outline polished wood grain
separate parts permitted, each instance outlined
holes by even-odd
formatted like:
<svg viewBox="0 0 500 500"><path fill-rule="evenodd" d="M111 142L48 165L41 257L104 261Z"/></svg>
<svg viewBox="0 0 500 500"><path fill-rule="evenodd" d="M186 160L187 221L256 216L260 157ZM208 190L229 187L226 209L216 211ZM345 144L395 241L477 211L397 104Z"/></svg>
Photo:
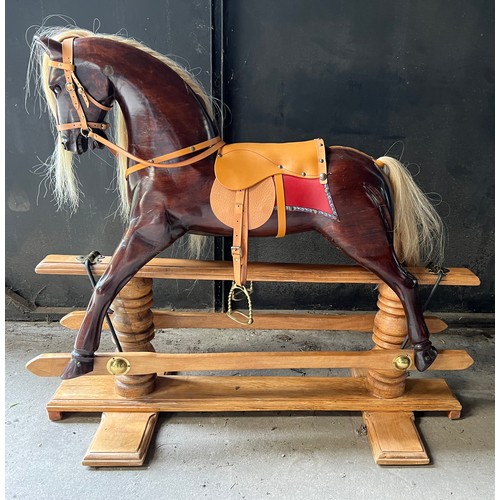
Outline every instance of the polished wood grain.
<svg viewBox="0 0 500 500"><path fill-rule="evenodd" d="M248 279L255 282L264 281L328 283L363 284L379 284L384 282L374 274L364 268L357 266L318 264L268 263L250 262L248 269ZM137 277L147 277L163 279L216 280L233 280L232 262L224 261L207 261L183 259L154 258L137 272ZM55 255L47 255L37 266L35 270L36 274L79 275L85 275L86 271L75 255ZM441 281L440 286L477 286L481 284L479 278L467 268L450 268L450 272ZM423 267L411 268L408 269L418 280L420 285L433 285L436 280L436 276ZM92 266L96 275L101 275L109 265L110 257L104 257L103 261Z"/></svg>
<svg viewBox="0 0 500 500"><path fill-rule="evenodd" d="M367 433L372 452L375 462L379 465L405 465L409 466L414 465L424 465L429 463L430 461L421 438L415 426L414 416L413 412L404 411L396 412L383 412L365 411L363 414L363 421L367 428Z"/></svg>
<svg viewBox="0 0 500 500"><path fill-rule="evenodd" d="M307 330L372 332L374 323L375 313L327 314L321 314L317 312L305 313L299 313L292 311L277 313L271 313L264 311L254 310L254 321L251 325L243 324L237 329L254 330ZM152 309L153 321L156 329L214 328L219 329L234 329L236 325L225 313L190 311L169 311ZM65 327L74 331L80 328L85 312L83 311L73 311L62 318L59 322ZM439 333L447 329L447 323L434 316L425 316L425 320L430 333ZM109 326L104 321L102 330L108 330Z"/></svg>
<svg viewBox="0 0 500 500"><path fill-rule="evenodd" d="M157 255L187 233L229 236L232 231L215 217L209 204L210 190L214 180L214 155L182 169L146 168L127 177L131 203L129 223L112 257L93 267L101 277L82 320L71 360L62 373L64 380L46 409L54 420L66 412L106 411L98 437L89 454L88 464L104 464L100 459L115 447L123 449L120 439L120 424L129 418L135 422L126 433L135 436L124 448L145 449L136 443L146 440L152 416L161 411L317 410L375 412L373 417L366 416L373 442L385 454L388 440L402 441L415 430L407 429L411 411L445 411L454 418L462 408L443 380L402 380L406 375L385 368L388 359L398 353L402 335L402 316L415 351L413 360L420 370L445 364L454 357L443 352L437 359L418 299L417 284L433 284L436 278L421 269L406 269L393 253L393 203L388 179L370 156L350 148L337 147L326 149L328 188L338 214L338 221L307 213L292 212L287 215L287 234L315 230L362 267L259 263L249 265L249 280L330 283L383 283L397 292L399 306L381 289L380 312L375 320L374 337L377 349L369 353L240 353L193 356L168 358L167 368L192 366L219 367L294 366L305 361L322 366L350 357L348 365L373 371L366 377L341 378L269 377L158 377L153 393L130 387L142 384L141 373L128 375L126 398L115 391L115 376L81 376L100 368L101 357L93 357L98 348L104 316L114 299L130 279L157 278L219 280L232 280L231 263L156 259ZM174 70L138 48L101 37L81 37L74 41L74 62L78 78L88 93L107 105L116 100L125 115L131 154L149 159L216 137L214 125L197 97ZM116 310L120 334L129 350L147 349L152 335L152 315L148 301L137 306L148 294L127 298ZM70 256L49 256L36 270L41 274L83 274L85 269ZM61 131L61 141L66 149L80 155L87 150L88 142L79 129ZM479 280L467 270L454 269L443 280L442 285L479 285ZM68 123L79 119L65 93L57 99L58 115ZM141 369L146 377L154 377L152 363L161 354L129 352L124 355L145 361ZM264 225L250 232L250 236L275 236L279 224L275 212ZM61 43L45 38L39 40L54 61L61 61ZM47 83L64 89L64 72L52 69ZM98 107L87 108L87 121L102 122L106 115ZM41 371L54 371L56 357ZM384 358L382 369L367 361ZM377 412L401 412L397 419ZM391 435L390 428L398 422L397 431ZM123 420L114 413L107 412L124 412ZM134 415L145 412L144 419Z"/></svg>
<svg viewBox="0 0 500 500"><path fill-rule="evenodd" d="M377 304L379 310L375 318L372 338L375 344L374 350L383 350L392 352L400 349L408 333L407 323L403 307L397 295L384 283L379 286L379 296ZM367 374L367 388L375 395L386 398L393 398L401 396L405 390L405 383L407 376L406 372L398 372L394 370L369 370Z"/></svg>
<svg viewBox="0 0 500 500"><path fill-rule="evenodd" d="M214 353L155 353L135 352L113 353L96 353L94 369L88 376L108 375L106 365L111 358L120 357L125 358L131 365L129 375L139 375L154 371L159 373L168 372L256 370L289 369L301 369L360 368L388 370L397 376L402 373L394 368L393 361L398 355L406 355L413 361L413 353L409 350L386 351L382 350L370 351L335 351L313 352L236 352ZM41 354L27 364L27 369L32 373L39 376L60 376L70 357L68 353ZM472 365L473 361L466 351L458 350L442 350L439 357L429 370L464 370ZM411 369L415 369L412 363Z"/></svg>
<svg viewBox="0 0 500 500"><path fill-rule="evenodd" d="M136 277L131 279L115 299L112 306L114 310L113 317L113 322L120 345L125 353L146 351L147 352L154 352L154 348L151 342L155 334L155 330L151 308L153 302L152 279ZM156 375L155 370L142 370L140 373L120 376L116 377L115 389L119 395L128 398L137 398L150 393L154 390Z"/></svg>
<svg viewBox="0 0 500 500"><path fill-rule="evenodd" d="M48 411L67 412L131 412L255 411L299 410L310 411L434 411L441 412L460 411L462 407L453 395L445 381L441 379L409 379L405 395L395 399L385 399L374 396L367 392L363 379L330 377L262 377L174 376L158 377L155 392L136 400L126 401L114 393L112 376L95 376L63 381L47 406Z"/></svg>
<svg viewBox="0 0 500 500"><path fill-rule="evenodd" d="M113 412L103 412L98 429L81 463L86 466L99 467L104 466L108 467L127 466L142 466L145 460L158 418L159 412L137 412L133 413Z"/></svg>

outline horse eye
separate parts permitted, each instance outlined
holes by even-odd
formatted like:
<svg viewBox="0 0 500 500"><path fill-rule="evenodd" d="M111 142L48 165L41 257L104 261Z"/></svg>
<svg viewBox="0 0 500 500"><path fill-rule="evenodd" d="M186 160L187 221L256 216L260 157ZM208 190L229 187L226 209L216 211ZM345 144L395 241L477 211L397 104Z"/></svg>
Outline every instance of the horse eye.
<svg viewBox="0 0 500 500"><path fill-rule="evenodd" d="M58 95L61 91L61 87L57 85L53 87L52 88L52 92L53 90L54 94Z"/></svg>

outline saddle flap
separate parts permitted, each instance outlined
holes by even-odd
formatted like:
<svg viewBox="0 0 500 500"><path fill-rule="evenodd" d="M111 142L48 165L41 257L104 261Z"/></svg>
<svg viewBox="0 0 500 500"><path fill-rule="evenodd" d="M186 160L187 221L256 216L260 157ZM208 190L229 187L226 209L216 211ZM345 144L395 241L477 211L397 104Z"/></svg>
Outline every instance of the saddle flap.
<svg viewBox="0 0 500 500"><path fill-rule="evenodd" d="M250 188L248 194L248 229L251 230L262 226L272 216L275 202L275 189L273 180L269 178L264 181ZM216 217L227 226L234 227L234 223L235 201L236 191L230 190L221 185L217 180L215 180L210 195L210 202L212 210Z"/></svg>
<svg viewBox="0 0 500 500"><path fill-rule="evenodd" d="M226 145L220 150L215 163L215 172L217 180L225 187L232 190L239 190L248 188L267 178L278 174L289 175L305 178L320 178L321 183L326 182L326 162L324 142L321 138L308 141L289 143L239 143Z"/></svg>

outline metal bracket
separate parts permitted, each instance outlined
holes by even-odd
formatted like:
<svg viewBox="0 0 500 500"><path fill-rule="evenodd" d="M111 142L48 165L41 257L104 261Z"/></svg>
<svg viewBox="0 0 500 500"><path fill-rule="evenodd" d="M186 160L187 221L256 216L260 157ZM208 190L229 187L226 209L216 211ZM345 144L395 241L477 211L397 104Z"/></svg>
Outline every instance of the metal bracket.
<svg viewBox="0 0 500 500"><path fill-rule="evenodd" d="M77 256L76 259L79 262L84 263L88 261L90 264L99 263L103 261L104 257L99 251L95 250L94 250L86 256Z"/></svg>
<svg viewBox="0 0 500 500"><path fill-rule="evenodd" d="M432 288L422 309L423 313L427 310L432 298L444 276L449 273L449 269L442 266L436 265L431 262L426 266L428 272L437 276L436 280ZM407 335L402 345L402 350L406 347L409 341L409 337Z"/></svg>
<svg viewBox="0 0 500 500"><path fill-rule="evenodd" d="M93 288L95 288L97 283L93 274L91 267L93 264L101 262L105 258L99 251L95 250L85 256L79 256L75 259L80 262L85 266L88 276ZM114 342L119 352L123 352L121 345L109 315L109 312L106 312L105 316L106 322L107 322Z"/></svg>
<svg viewBox="0 0 500 500"><path fill-rule="evenodd" d="M432 274L438 275L442 274L444 275L448 274L450 270L442 266L436 265L431 262L426 266L427 271Z"/></svg>

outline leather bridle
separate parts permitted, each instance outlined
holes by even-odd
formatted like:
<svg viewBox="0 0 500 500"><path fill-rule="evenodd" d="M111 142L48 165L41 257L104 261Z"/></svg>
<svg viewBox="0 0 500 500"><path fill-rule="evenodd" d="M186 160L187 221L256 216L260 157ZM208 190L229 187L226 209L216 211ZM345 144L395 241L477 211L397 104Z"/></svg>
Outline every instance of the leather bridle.
<svg viewBox="0 0 500 500"><path fill-rule="evenodd" d="M207 157L219 150L226 143L218 136L194 145L148 160L141 159L96 133L92 129L105 130L109 127L108 123L91 122L87 120L80 98L84 100L85 108L89 108L91 103L107 113L113 107L104 105L92 97L76 77L73 55L73 44L75 36L62 40L62 62L49 60L50 67L64 71L66 83L65 88L78 115L79 121L63 124L57 124L57 131L73 130L79 128L82 135L90 138L104 145L115 155L122 154L137 163L128 168L125 173L126 178L132 173L151 166L159 168L176 168L190 165ZM160 162L173 160L198 151L202 151L186 160L166 164Z"/></svg>
<svg viewBox="0 0 500 500"><path fill-rule="evenodd" d="M106 130L110 125L106 123L88 122L79 97L80 95L88 109L91 103L106 112L110 111L112 107L101 104L88 93L78 79L75 73L75 66L73 63L73 45L74 37L62 40L62 62L49 60L49 66L58 69L63 70L66 82L65 88L69 95L72 103L79 117L80 121L63 124L57 124L57 130L62 131L80 128L82 135L87 136L90 131L94 128L102 130Z"/></svg>

